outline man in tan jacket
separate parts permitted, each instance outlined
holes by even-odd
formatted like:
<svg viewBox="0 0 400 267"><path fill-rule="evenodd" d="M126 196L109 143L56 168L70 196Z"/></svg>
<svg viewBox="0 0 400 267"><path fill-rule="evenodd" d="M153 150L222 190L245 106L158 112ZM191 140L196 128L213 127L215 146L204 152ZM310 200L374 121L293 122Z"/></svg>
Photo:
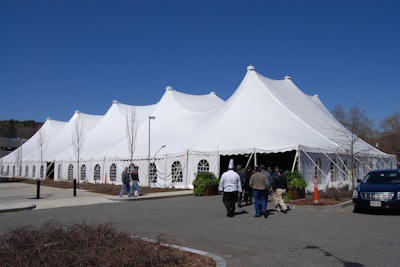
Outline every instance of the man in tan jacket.
<svg viewBox="0 0 400 267"><path fill-rule="evenodd" d="M266 188L269 186L266 178L260 171L260 170L259 166L256 166L256 171L250 178L249 184L253 191L254 202L255 208L255 213L254 217L259 217L263 214L265 218L268 216L266 209L267 204L266 197L267 193Z"/></svg>

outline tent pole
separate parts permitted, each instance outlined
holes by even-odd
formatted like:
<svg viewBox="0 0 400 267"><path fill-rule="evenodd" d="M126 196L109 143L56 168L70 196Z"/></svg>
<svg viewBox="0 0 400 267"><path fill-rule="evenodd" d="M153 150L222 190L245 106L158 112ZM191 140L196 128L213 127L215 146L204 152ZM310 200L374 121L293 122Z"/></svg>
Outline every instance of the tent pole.
<svg viewBox="0 0 400 267"><path fill-rule="evenodd" d="M254 159L254 167L258 165L257 162L257 157L255 148L253 149Z"/></svg>
<svg viewBox="0 0 400 267"><path fill-rule="evenodd" d="M299 156L299 151L297 148L296 152L292 166L291 172L292 171L293 173L297 159Z"/></svg>
<svg viewBox="0 0 400 267"><path fill-rule="evenodd" d="M187 150L186 155L186 172L185 177L186 175L185 187L187 187L188 183L188 178L189 180L188 173L189 165L188 167L189 163L189 150Z"/></svg>
<svg viewBox="0 0 400 267"><path fill-rule="evenodd" d="M253 156L253 153L251 153L249 158L246 164L245 168L246 170Z"/></svg>

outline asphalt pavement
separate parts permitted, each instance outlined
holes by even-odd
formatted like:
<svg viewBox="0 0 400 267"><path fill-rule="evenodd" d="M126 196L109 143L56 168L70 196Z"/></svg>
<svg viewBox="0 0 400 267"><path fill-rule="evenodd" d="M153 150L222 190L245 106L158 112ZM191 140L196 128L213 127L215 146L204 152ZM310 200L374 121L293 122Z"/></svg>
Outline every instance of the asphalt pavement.
<svg viewBox="0 0 400 267"><path fill-rule="evenodd" d="M168 192L151 193L141 196L128 198L126 194L123 197L107 195L90 192L86 190L77 189L75 197L73 189L62 189L53 187L41 186L39 194L36 185L28 184L20 182L7 182L5 183L0 183L0 212L15 212L21 210L32 210L32 212L45 209L53 209L67 207L85 206L99 204L112 204L124 202L150 200L165 198L187 197L193 194L193 190L187 190ZM351 203L345 203L337 206L325 207L291 206L289 207L294 210L315 211L335 211L351 205ZM218 267L226 266L225 259L215 254L200 250L184 247L180 248L196 253L209 256L216 260ZM252 208L249 207L248 211L252 212Z"/></svg>

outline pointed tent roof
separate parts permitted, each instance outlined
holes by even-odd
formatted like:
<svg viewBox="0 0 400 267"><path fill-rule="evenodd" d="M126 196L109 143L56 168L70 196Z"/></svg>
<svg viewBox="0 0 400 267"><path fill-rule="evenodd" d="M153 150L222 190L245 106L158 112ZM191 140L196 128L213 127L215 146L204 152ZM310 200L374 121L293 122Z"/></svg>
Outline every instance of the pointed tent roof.
<svg viewBox="0 0 400 267"><path fill-rule="evenodd" d="M97 124L102 117L103 116L83 113L79 111L75 111L74 115L71 118L59 132L59 133L49 140L48 147L44 154L44 161L52 161L61 155L64 151L73 146L73 138L78 134L82 134L80 138L84 137L86 132ZM36 159L40 161L40 158L38 159L36 155Z"/></svg>
<svg viewBox="0 0 400 267"><path fill-rule="evenodd" d="M28 140L23 144L22 149L22 161L28 161L37 154L40 154L40 146L42 146L42 151L45 152L48 146L48 142L55 136L59 133L62 128L67 124L65 122L54 120L47 118L47 119L40 129ZM20 153L17 149L3 158L4 163L8 161L14 162L16 158L16 153Z"/></svg>
<svg viewBox="0 0 400 267"><path fill-rule="evenodd" d="M339 152L348 132L327 110L316 96L310 97L297 88L288 76L281 80L272 80L257 73L252 66L249 66L246 75L234 94L230 97L215 123L208 131L195 141L191 149L197 151L218 151L222 155L248 153L255 149L267 152L281 152L295 150L300 147L304 150L311 152L323 151L332 152ZM366 149L379 151L362 141L362 146ZM338 131L342 131L342 136L338 135Z"/></svg>
<svg viewBox="0 0 400 267"><path fill-rule="evenodd" d="M196 95L186 94L175 90L168 85L165 92L160 100L151 112L139 117L137 121L138 129L136 137L136 142L134 154L136 156L148 157L149 122L151 124L150 129L151 133L151 155L164 145L166 146L163 152L170 154L186 151L192 143L194 138L198 137L207 129L210 122L210 118L213 118L215 113L226 103L213 92L205 95ZM129 152L125 127L123 131L125 138L109 151L109 155L129 156ZM154 117L150 122L149 116Z"/></svg>

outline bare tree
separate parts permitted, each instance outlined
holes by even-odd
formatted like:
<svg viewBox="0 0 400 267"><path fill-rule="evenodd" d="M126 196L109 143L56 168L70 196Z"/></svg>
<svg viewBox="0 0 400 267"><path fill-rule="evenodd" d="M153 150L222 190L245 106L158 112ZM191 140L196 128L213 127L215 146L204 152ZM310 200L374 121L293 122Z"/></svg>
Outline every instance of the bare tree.
<svg viewBox="0 0 400 267"><path fill-rule="evenodd" d="M367 141L367 139L371 141L374 137L373 133L374 133L372 125L373 125L373 121L366 116L364 111L359 108L357 104L350 108L348 112L340 105L335 106L332 112L335 117L348 131L342 129L338 129L339 136L343 137L345 141L340 144L341 148L345 150L345 154L350 158L350 166L345 166L348 168L351 182L352 182L352 188L354 188L355 182L355 170L357 170L358 160L360 154L367 152L368 151L364 151L356 150L357 143L363 140Z"/></svg>
<svg viewBox="0 0 400 267"><path fill-rule="evenodd" d="M37 144L40 151L40 165L42 169L43 163L43 157L45 146L45 140L46 142L45 134L41 128L38 132L38 135ZM42 178L41 176L40 178Z"/></svg>
<svg viewBox="0 0 400 267"><path fill-rule="evenodd" d="M129 108L126 118L126 129L127 139L129 147L130 159L130 163L134 162L133 161L133 157L135 149L136 141L137 128L136 125L136 118L135 107L131 107L133 108Z"/></svg>
<svg viewBox="0 0 400 267"><path fill-rule="evenodd" d="M380 133L376 140L376 144L381 149L387 153L396 155L397 159L397 163L399 166L400 150L400 143L397 141L400 140L400 112L396 112L386 118L380 123L381 129Z"/></svg>
<svg viewBox="0 0 400 267"><path fill-rule="evenodd" d="M79 169L80 163L80 157L81 151L84 141L84 134L83 127L79 113L78 116L75 122L75 126L74 131L72 138L72 143L74 147L76 156L77 158L77 167L78 177L77 181L79 184L80 180L80 167Z"/></svg>

